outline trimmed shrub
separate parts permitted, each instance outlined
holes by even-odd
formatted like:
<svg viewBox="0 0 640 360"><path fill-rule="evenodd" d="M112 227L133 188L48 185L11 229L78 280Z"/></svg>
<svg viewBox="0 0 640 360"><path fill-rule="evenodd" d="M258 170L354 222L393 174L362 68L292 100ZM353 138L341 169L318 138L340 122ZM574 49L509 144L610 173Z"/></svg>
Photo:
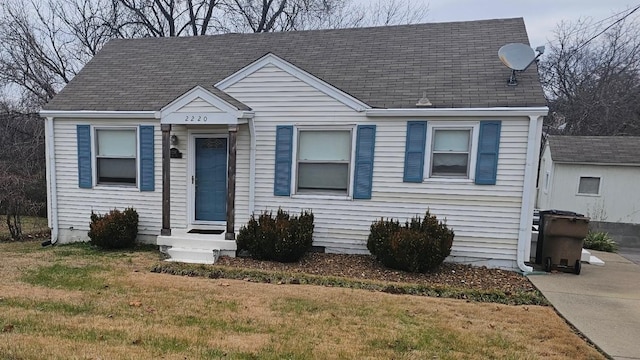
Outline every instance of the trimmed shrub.
<svg viewBox="0 0 640 360"><path fill-rule="evenodd" d="M401 225L398 220L390 219L380 219L371 225L370 234L368 238L367 246L372 255L387 267L412 272L426 272L439 266L450 253L454 236L454 232L427 211L424 218L415 217Z"/></svg>
<svg viewBox="0 0 640 360"><path fill-rule="evenodd" d="M138 215L135 209L131 208L127 208L122 212L116 209L112 210L108 213L104 215L97 214L92 212L91 216L90 231L87 233L90 239L90 243L104 249L117 249L133 247L138 233Z"/></svg>
<svg viewBox="0 0 640 360"><path fill-rule="evenodd" d="M617 252L618 246L616 242L605 232L593 232L589 231L584 241L584 248L589 249L600 251L611 252Z"/></svg>
<svg viewBox="0 0 640 360"><path fill-rule="evenodd" d="M261 213L257 219L253 214L246 226L242 226L237 237L237 246L239 251L244 250L248 251L253 258L261 260L272 260L282 262L296 262L308 251L312 244L314 224L314 217L312 212L303 211L299 216L292 216L279 208L274 218L272 211Z"/></svg>

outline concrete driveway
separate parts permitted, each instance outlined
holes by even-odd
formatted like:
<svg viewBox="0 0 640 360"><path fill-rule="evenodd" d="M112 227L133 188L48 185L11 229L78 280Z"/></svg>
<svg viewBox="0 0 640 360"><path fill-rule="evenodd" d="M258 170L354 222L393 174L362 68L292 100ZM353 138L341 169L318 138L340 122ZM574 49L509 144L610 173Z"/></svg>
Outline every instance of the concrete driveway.
<svg viewBox="0 0 640 360"><path fill-rule="evenodd" d="M635 263L640 265L640 248L620 248L618 252L621 255L627 259Z"/></svg>
<svg viewBox="0 0 640 360"><path fill-rule="evenodd" d="M590 251L605 262L604 266L583 264L581 275L566 273L554 273L528 276L532 282L554 306L557 311L594 343L614 359L640 359L640 266L617 254Z"/></svg>

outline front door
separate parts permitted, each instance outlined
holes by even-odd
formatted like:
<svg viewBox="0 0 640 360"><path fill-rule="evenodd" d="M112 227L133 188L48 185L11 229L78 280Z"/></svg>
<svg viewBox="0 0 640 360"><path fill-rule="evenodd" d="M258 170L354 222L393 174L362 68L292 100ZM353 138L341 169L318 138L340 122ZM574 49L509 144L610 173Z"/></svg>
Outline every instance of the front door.
<svg viewBox="0 0 640 360"><path fill-rule="evenodd" d="M227 138L201 138L199 137L195 139L195 221L226 221L227 168Z"/></svg>

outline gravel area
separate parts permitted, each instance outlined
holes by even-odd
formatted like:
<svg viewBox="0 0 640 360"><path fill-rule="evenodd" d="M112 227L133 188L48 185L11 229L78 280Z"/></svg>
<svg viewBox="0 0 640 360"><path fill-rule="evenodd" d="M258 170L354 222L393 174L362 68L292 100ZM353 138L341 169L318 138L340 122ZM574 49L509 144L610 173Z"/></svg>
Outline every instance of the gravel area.
<svg viewBox="0 0 640 360"><path fill-rule="evenodd" d="M356 255L309 253L297 263L282 263L267 261L260 261L249 258L241 258L221 257L215 264L230 267L265 270L351 278L362 280L370 280L390 282L409 283L477 290L501 291L508 295L519 292L535 291L534 287L527 278L517 273L510 271L450 263L445 263L433 272L420 274L388 269L381 265L371 255Z"/></svg>

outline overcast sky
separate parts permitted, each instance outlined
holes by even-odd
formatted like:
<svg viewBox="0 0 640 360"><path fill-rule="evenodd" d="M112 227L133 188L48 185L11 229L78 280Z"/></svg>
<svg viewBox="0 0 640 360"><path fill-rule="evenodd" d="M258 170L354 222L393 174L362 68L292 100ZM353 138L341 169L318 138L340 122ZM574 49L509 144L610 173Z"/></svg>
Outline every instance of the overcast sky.
<svg viewBox="0 0 640 360"><path fill-rule="evenodd" d="M524 18L531 44L534 47L545 44L553 38L553 31L562 20L573 21L583 18L589 17L596 21L602 20L627 9L640 5L640 0L413 0L417 3L427 3L429 9L427 17L428 22L458 21L501 18L522 17Z"/></svg>

